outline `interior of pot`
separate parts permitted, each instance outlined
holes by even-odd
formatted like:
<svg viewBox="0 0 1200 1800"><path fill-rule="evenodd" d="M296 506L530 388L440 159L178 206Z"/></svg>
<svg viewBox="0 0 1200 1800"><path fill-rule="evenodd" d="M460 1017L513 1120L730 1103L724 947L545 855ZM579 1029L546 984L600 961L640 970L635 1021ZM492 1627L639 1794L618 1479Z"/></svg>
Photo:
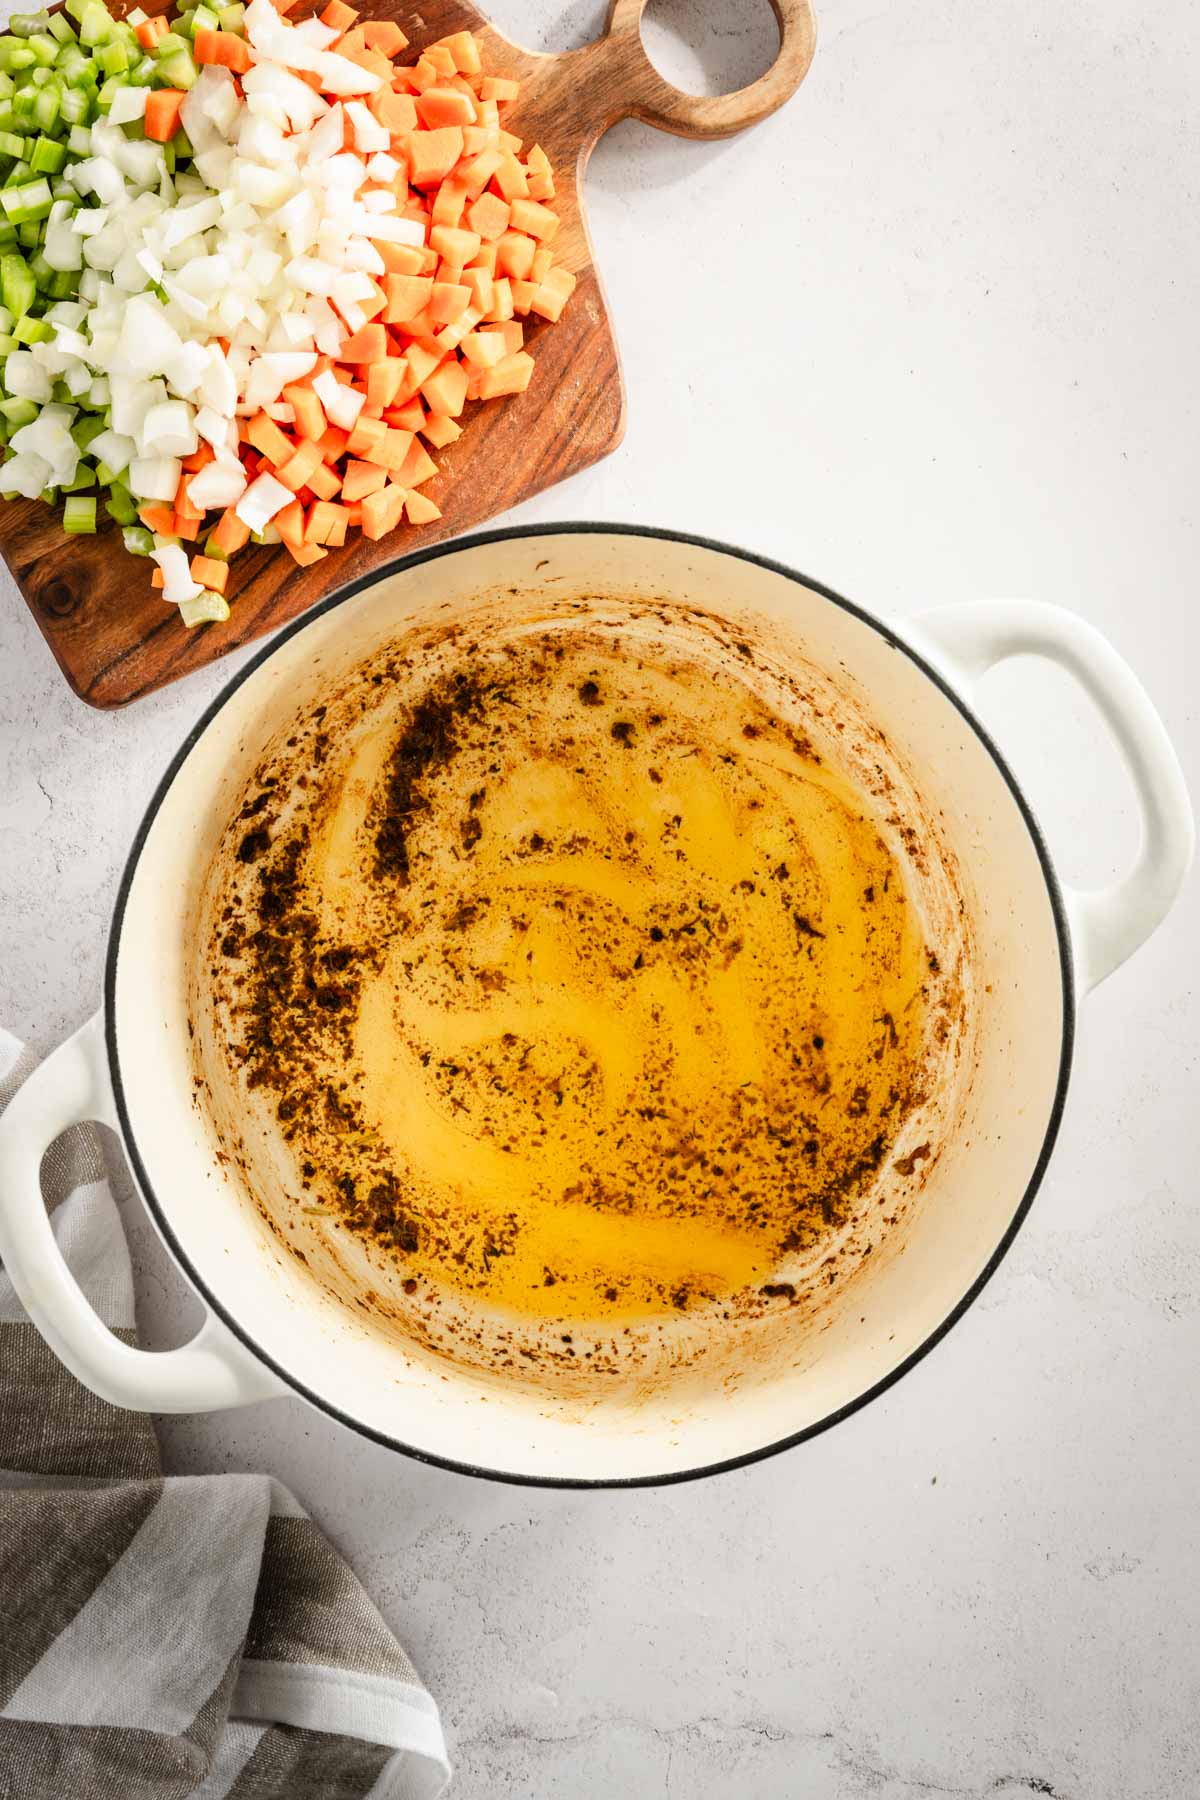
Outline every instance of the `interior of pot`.
<svg viewBox="0 0 1200 1800"><path fill-rule="evenodd" d="M176 770L138 852L116 947L115 1020L119 1079L153 1211L191 1275L241 1336L320 1404L386 1439L450 1462L536 1479L621 1480L674 1475L743 1457L810 1429L875 1388L942 1326L996 1254L1037 1171L1055 1108L1064 1038L1064 983L1054 914L1036 844L1000 768L973 726L918 665L869 622L792 577L724 551L667 538L596 530L498 538L434 556L330 608L275 649L227 698ZM909 860L938 962L954 1054L849 1227L774 1283L764 1302L725 1317L683 1316L626 1336L606 1382L553 1363L551 1379L513 1373L482 1331L471 1355L406 1328L403 1305L389 1305L387 1264L270 1197L287 1186L282 1154L246 1099L212 1081L212 1046L196 1045L196 950L214 848L269 740L410 621L468 617L497 602L548 617L566 607L603 607L606 598L697 609L724 642L805 671L798 690L826 728L841 728L856 775Z"/></svg>

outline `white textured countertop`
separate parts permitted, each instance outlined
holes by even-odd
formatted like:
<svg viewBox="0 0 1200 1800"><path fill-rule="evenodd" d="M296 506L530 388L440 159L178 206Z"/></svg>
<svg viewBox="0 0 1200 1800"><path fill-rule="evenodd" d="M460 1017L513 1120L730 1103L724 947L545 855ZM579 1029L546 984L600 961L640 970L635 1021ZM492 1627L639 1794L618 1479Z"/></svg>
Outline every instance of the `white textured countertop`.
<svg viewBox="0 0 1200 1800"><path fill-rule="evenodd" d="M904 1800L947 1794L970 1800L1184 1800L1200 1779L1200 1239L1196 883L1163 931L1085 1005L1068 1116L1050 1172L1015 1248L977 1305L927 1360L878 1402L814 1443L741 1473L659 1492L574 1494L499 1487L427 1469L372 1447L290 1401L164 1429L174 1468L266 1468L288 1482L350 1556L403 1637L442 1705L461 1799ZM1013 0L1005 7L831 0L810 79L785 112L741 139L699 146L625 126L604 141L590 170L591 220L626 362L630 430L616 456L518 515L639 520L711 533L782 558L882 613L995 592L1055 600L1082 611L1131 659L1160 708L1197 789L1197 354L1196 87L1200 15L1183 0L1142 11L1111 0ZM97 1005L106 920L126 846L162 765L231 666L112 716L74 701L5 576L0 620L0 1020L47 1050ZM1099 880L1121 868L1135 845L1134 812L1110 747L1063 677L1015 664L990 681L984 709L1028 787L1067 877ZM144 1319L155 1343L180 1340L190 1305L130 1200ZM715 64L745 79L768 40L766 5L676 2L658 16L722 18ZM512 35L551 48L584 36L597 7L505 0L492 13Z"/></svg>

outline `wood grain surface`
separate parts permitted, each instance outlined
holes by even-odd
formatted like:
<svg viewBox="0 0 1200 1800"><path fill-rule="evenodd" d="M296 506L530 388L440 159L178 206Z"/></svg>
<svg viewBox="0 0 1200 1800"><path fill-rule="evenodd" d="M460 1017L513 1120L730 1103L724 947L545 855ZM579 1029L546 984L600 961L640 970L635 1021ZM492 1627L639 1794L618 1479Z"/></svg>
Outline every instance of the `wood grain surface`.
<svg viewBox="0 0 1200 1800"><path fill-rule="evenodd" d="M93 538L63 534L57 509L22 500L0 503L0 551L73 690L92 706L113 707L133 701L285 623L341 584L447 536L460 533L599 460L617 446L623 433L624 395L618 357L583 212L581 186L590 151L609 126L628 116L685 137L725 137L768 116L796 90L812 59L815 31L810 0L770 0L780 25L780 55L762 79L732 95L684 95L659 77L641 45L640 23L646 0L613 0L603 36L581 49L557 54L530 53L502 37L467 0L366 0L363 16L396 18L417 49L464 27L481 35L488 69L518 77L522 94L504 120L529 145L540 142L554 165L560 221L555 257L578 276L578 285L559 322L527 321L527 342L537 366L525 394L467 407L462 438L436 455L440 473L424 489L442 509L442 519L426 527L403 526L378 543L353 534L353 542L309 568L299 568L283 548L248 548L230 563L231 620L189 630L149 585L149 566L124 552L119 529L107 522ZM167 12L172 0L141 0L148 13Z"/></svg>

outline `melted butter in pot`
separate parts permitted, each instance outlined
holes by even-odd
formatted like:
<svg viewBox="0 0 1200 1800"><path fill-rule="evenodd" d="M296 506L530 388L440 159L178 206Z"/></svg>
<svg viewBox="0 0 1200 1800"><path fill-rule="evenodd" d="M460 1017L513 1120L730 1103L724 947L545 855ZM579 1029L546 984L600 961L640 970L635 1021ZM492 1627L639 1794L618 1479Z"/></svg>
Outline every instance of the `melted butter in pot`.
<svg viewBox="0 0 1200 1800"><path fill-rule="evenodd" d="M331 710L299 744L308 763L300 786L285 752L261 777L233 831L215 949L217 1008L233 1072L273 1110L290 1142L304 1201L400 1261L408 1292L450 1291L526 1317L627 1318L669 1314L761 1285L844 1223L875 1179L906 1118L923 1099L930 1042L927 951L904 875L871 806L832 762L733 668L683 656L639 656L582 626L564 626L441 655L425 688L377 669L342 716Z"/></svg>

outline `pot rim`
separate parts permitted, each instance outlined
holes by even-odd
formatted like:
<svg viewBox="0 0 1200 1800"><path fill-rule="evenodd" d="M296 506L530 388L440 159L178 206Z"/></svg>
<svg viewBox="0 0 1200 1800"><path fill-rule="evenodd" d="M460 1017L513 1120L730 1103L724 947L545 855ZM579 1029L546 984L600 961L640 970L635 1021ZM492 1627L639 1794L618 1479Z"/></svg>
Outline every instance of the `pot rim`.
<svg viewBox="0 0 1200 1800"><path fill-rule="evenodd" d="M397 558L339 587L273 636L230 680L194 723L156 786L133 839L121 877L110 925L104 970L104 1031L109 1073L124 1148L150 1216L173 1257L199 1296L237 1340L296 1394L324 1414L359 1435L410 1458L452 1472L509 1485L569 1489L628 1489L679 1484L748 1467L823 1434L885 1393L936 1347L979 1296L1006 1256L1034 1201L1053 1152L1064 1112L1074 1050L1076 999L1071 941L1063 896L1045 839L1025 795L998 746L950 682L892 627L830 588L786 564L717 539L665 527L585 520L503 527L455 538ZM357 1420L315 1392L264 1351L191 1265L155 1192L133 1135L121 1072L115 1018L117 964L124 915L132 883L151 828L175 777L209 726L233 695L272 655L315 620L391 576L443 557L504 541L540 537L614 535L664 540L748 562L804 586L866 625L915 664L972 729L994 762L1022 817L1040 865L1053 918L1062 983L1062 1040L1054 1095L1043 1140L1031 1176L1007 1226L980 1274L938 1326L899 1364L862 1393L806 1427L735 1457L663 1474L590 1478L527 1474L494 1469L429 1452Z"/></svg>

